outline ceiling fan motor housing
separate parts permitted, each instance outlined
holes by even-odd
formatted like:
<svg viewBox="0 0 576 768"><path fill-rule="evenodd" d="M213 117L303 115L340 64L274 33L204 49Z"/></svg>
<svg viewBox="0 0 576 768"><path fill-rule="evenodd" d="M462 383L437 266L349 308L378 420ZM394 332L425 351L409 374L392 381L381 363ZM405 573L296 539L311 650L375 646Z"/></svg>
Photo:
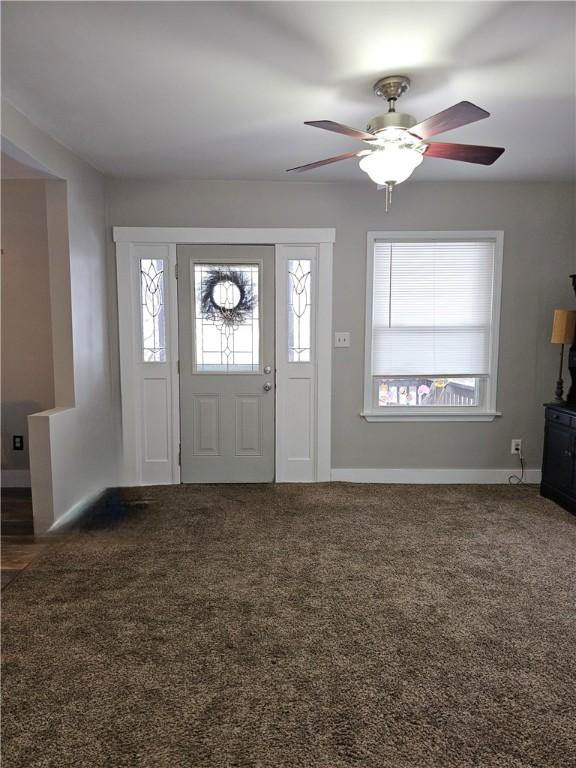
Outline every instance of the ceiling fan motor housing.
<svg viewBox="0 0 576 768"><path fill-rule="evenodd" d="M416 120L413 116L406 113L396 112L390 112L373 117L369 122L366 130L370 133L375 134L386 128L393 128L408 129L416 124Z"/></svg>

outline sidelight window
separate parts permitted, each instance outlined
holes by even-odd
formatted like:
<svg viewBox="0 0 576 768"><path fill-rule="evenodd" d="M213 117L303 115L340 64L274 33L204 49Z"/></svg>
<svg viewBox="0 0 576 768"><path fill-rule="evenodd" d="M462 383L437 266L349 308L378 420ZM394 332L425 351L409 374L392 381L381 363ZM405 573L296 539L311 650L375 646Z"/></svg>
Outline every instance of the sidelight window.
<svg viewBox="0 0 576 768"><path fill-rule="evenodd" d="M300 259L296 260L288 260L288 362L310 362L311 358L311 298L312 262L308 259Z"/></svg>
<svg viewBox="0 0 576 768"><path fill-rule="evenodd" d="M142 346L142 362L166 362L166 327L165 306L164 261L160 259L140 259L141 320Z"/></svg>

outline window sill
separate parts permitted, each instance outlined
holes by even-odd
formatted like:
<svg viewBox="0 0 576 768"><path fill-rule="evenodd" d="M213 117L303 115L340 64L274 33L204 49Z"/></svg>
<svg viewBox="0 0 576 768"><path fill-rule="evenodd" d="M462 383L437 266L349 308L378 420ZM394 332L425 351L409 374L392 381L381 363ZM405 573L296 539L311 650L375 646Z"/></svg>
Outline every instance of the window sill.
<svg viewBox="0 0 576 768"><path fill-rule="evenodd" d="M362 411L360 415L368 422L412 422L416 421L427 422L478 421L488 422L493 421L497 416L501 416L501 412L495 411L468 411L452 409L443 411L439 408L435 408L434 411L414 408L409 411L401 407L392 411L392 407L383 414L382 410L376 411Z"/></svg>

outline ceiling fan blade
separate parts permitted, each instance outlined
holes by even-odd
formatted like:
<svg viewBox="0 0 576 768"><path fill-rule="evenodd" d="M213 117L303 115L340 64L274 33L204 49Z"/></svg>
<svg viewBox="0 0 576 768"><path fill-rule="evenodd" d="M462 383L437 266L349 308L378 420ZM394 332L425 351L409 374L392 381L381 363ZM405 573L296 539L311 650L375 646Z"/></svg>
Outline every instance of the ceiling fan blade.
<svg viewBox="0 0 576 768"><path fill-rule="evenodd" d="M425 154L426 157L434 157L486 165L492 165L500 156L504 152L504 148L487 146L451 143L431 142L427 147Z"/></svg>
<svg viewBox="0 0 576 768"><path fill-rule="evenodd" d="M426 139L430 137L485 118L489 117L490 113L467 101L463 101L455 105L432 116L408 129L410 133L414 134L421 138Z"/></svg>
<svg viewBox="0 0 576 768"><path fill-rule="evenodd" d="M347 159L358 156L356 152L349 152L340 155L331 157L326 159L289 169L285 172L302 172Z"/></svg>
<svg viewBox="0 0 576 768"><path fill-rule="evenodd" d="M362 130L357 129L329 120L323 120L319 121L308 121L304 123L307 125L342 134L356 139L370 141L375 139L374 135Z"/></svg>

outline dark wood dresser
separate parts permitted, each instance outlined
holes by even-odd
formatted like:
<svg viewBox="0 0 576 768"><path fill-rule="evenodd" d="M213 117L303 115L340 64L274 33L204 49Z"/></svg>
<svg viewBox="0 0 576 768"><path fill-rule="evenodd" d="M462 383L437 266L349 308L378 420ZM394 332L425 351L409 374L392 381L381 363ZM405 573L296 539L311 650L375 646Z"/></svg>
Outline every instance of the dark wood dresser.
<svg viewBox="0 0 576 768"><path fill-rule="evenodd" d="M545 433L542 478L540 489L541 495L554 501L573 514L576 514L576 404L558 403L550 403L545 406Z"/></svg>

